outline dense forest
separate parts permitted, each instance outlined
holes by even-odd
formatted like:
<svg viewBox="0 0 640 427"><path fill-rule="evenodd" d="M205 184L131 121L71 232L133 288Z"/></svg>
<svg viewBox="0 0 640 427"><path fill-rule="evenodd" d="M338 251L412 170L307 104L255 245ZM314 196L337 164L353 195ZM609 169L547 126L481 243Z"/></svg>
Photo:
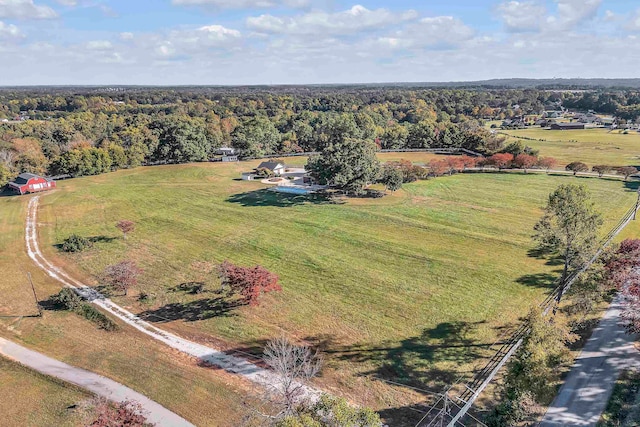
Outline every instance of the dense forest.
<svg viewBox="0 0 640 427"><path fill-rule="evenodd" d="M22 171L51 175L91 175L147 164L207 161L213 158L218 147L233 146L244 159L300 152L320 151L336 140L373 141L379 149L426 148L465 148L490 155L505 150L504 139L488 131L482 124L487 120L500 120L562 107L617 115L630 121L640 117L640 91L632 89L554 90L549 89L427 88L394 86L330 87L220 87L148 88L129 87L99 88L0 88L0 186Z"/></svg>

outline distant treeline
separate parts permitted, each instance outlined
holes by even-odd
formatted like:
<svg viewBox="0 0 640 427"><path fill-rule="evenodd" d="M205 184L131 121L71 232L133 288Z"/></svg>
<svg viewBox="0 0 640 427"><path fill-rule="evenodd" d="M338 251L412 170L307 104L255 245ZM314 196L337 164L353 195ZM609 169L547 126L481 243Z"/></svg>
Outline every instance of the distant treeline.
<svg viewBox="0 0 640 427"><path fill-rule="evenodd" d="M176 163L206 161L214 157L218 147L233 146L243 157L258 157L300 152L320 151L337 140L351 139L374 142L380 149L463 148L487 154L506 150L504 137L490 133L483 126L483 120L511 118L561 106L632 116L640 115L640 92L606 90L581 92L522 89L497 90L419 89L400 87L296 86L292 87L210 88L3 88L0 93L0 127L0 184L23 171L45 174L91 175L148 163ZM509 147L509 151L517 154L518 148Z"/></svg>

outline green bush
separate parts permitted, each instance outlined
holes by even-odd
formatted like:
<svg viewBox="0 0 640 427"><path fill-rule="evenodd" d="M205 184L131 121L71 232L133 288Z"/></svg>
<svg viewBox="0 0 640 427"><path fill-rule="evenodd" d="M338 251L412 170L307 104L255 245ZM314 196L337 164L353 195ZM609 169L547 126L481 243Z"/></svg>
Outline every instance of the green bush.
<svg viewBox="0 0 640 427"><path fill-rule="evenodd" d="M77 311L84 302L80 296L76 292L70 288L63 288L59 293L52 298L53 302L57 305L63 307L67 310L72 311Z"/></svg>
<svg viewBox="0 0 640 427"><path fill-rule="evenodd" d="M63 251L73 253L80 252L93 246L91 241L83 237L76 234L73 234L63 241L62 248Z"/></svg>
<svg viewBox="0 0 640 427"><path fill-rule="evenodd" d="M85 301L71 288L63 288L59 293L52 297L52 301L57 305L65 309L73 312L96 324L99 328L108 331L114 331L118 329L117 324L108 317L93 306Z"/></svg>

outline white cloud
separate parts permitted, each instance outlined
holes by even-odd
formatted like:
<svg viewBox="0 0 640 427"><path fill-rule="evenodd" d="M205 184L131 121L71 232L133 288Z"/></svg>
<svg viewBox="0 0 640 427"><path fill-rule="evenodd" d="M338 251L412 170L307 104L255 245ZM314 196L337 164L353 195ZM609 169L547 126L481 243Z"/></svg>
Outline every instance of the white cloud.
<svg viewBox="0 0 640 427"><path fill-rule="evenodd" d="M625 29L635 32L637 31L640 32L640 9L639 9L634 13L633 13L631 17L628 21L625 26Z"/></svg>
<svg viewBox="0 0 640 427"><path fill-rule="evenodd" d="M103 40L98 40L94 41L90 41L86 43L86 45L87 49L97 51L101 51L110 50L113 48L113 44L109 41Z"/></svg>
<svg viewBox="0 0 640 427"><path fill-rule="evenodd" d="M7 24L1 21L0 22L0 39L17 38L21 37L22 35L17 26L16 26L12 24Z"/></svg>
<svg viewBox="0 0 640 427"><path fill-rule="evenodd" d="M537 1L509 1L498 6L498 11L508 31L513 32L523 32L536 30L540 29L541 24L545 17L547 11L543 4Z"/></svg>
<svg viewBox="0 0 640 427"><path fill-rule="evenodd" d="M554 29L564 30L571 29L584 22L594 18L596 16L600 6L602 4L602 0L554 0L557 4L557 16L551 16L547 19L547 23L553 26Z"/></svg>
<svg viewBox="0 0 640 427"><path fill-rule="evenodd" d="M475 31L460 20L451 16L437 16L424 18L391 35L379 38L378 41L381 47L385 47L391 49L450 49L472 39L475 35Z"/></svg>
<svg viewBox="0 0 640 427"><path fill-rule="evenodd" d="M58 16L56 12L51 8L45 5L38 5L34 4L33 0L0 0L0 18L21 19L52 19Z"/></svg>
<svg viewBox="0 0 640 427"><path fill-rule="evenodd" d="M352 34L367 30L379 30L404 21L415 20L418 16L417 12L412 10L400 13L392 12L386 9L370 10L363 6L355 5L351 9L335 13L329 13L321 11L314 11L291 17L278 17L271 15L262 15L258 17L249 17L246 23L249 28L260 33L279 34L314 35L341 35Z"/></svg>
<svg viewBox="0 0 640 427"><path fill-rule="evenodd" d="M119 38L122 40L131 40L135 37L133 33L129 32L123 32L119 34Z"/></svg>
<svg viewBox="0 0 640 427"><path fill-rule="evenodd" d="M283 6L293 8L304 8L310 5L310 0L172 0L172 4L182 6L208 6L225 9L244 9L267 8L279 7Z"/></svg>
<svg viewBox="0 0 640 427"><path fill-rule="evenodd" d="M57 2L58 3L64 6L72 7L78 5L78 0L56 0Z"/></svg>

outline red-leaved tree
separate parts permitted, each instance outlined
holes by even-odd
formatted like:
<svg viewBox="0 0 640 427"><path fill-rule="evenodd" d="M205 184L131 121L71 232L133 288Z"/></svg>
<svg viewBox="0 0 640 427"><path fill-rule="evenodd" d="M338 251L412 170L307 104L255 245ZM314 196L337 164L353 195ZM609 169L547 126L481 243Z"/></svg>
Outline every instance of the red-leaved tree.
<svg viewBox="0 0 640 427"><path fill-rule="evenodd" d="M463 170L464 168L464 162L461 157L457 156L449 156L446 158L446 162L449 167L449 174L452 174L454 172L458 172Z"/></svg>
<svg viewBox="0 0 640 427"><path fill-rule="evenodd" d="M519 169L523 169L526 174L529 169L538 164L538 160L537 156L530 155L522 153L517 155L514 160L513 163L514 166Z"/></svg>
<svg viewBox="0 0 640 427"><path fill-rule="evenodd" d="M126 241L127 237L127 234L133 232L135 229L135 224L133 221L125 220L120 220L116 225L116 227L123 233L123 237Z"/></svg>
<svg viewBox="0 0 640 427"><path fill-rule="evenodd" d="M555 158L551 157L543 157L538 160L538 166L544 169L547 173L556 166L557 166L558 162Z"/></svg>
<svg viewBox="0 0 640 427"><path fill-rule="evenodd" d="M241 296L244 303L254 306L259 306L259 299L262 294L277 291L282 291L282 287L278 283L279 277L261 266L249 267L244 267L238 266L226 260L220 265L219 270L220 275L223 285L229 287L233 293Z"/></svg>
<svg viewBox="0 0 640 427"><path fill-rule="evenodd" d="M507 153L498 153L493 155L489 159L491 164L498 168L498 169L502 169L507 168L511 166L514 159L513 154Z"/></svg>
<svg viewBox="0 0 640 427"><path fill-rule="evenodd" d="M473 168L477 166L479 162L479 159L475 157L465 155L460 157L461 162L462 160L464 170L471 168Z"/></svg>
<svg viewBox="0 0 640 427"><path fill-rule="evenodd" d="M136 263L132 261L123 261L105 268L103 275L104 280L113 288L122 292L123 292L126 296L129 288L137 284L138 276L144 271L137 267Z"/></svg>
<svg viewBox="0 0 640 427"><path fill-rule="evenodd" d="M609 282L619 290L624 299L625 305L622 316L625 321L625 325L629 333L636 333L640 332L640 273L637 268L640 263L640 239L627 239L621 243L618 249L613 256L609 258L605 264L606 277Z"/></svg>
<svg viewBox="0 0 640 427"><path fill-rule="evenodd" d="M88 405L86 409L88 413L85 417L87 418L86 426L91 427L149 427L154 425L148 422L144 414L142 406L138 403L133 401L113 402L103 398L94 398Z"/></svg>
<svg viewBox="0 0 640 427"><path fill-rule="evenodd" d="M436 177L441 176L448 172L450 168L448 164L445 160L432 160L428 165L431 176L432 175Z"/></svg>

